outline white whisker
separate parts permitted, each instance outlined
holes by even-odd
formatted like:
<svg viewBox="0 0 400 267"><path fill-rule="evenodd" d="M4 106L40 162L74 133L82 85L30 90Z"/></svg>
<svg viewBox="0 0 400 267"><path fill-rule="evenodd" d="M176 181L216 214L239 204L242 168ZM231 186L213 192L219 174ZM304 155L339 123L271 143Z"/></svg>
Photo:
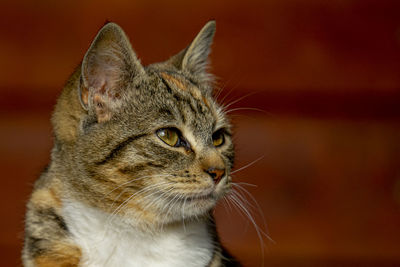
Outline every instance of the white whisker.
<svg viewBox="0 0 400 267"><path fill-rule="evenodd" d="M161 174L157 175L149 175L136 178L133 179L123 183L119 185L114 188L108 193L105 195L104 195L102 199L104 200L105 196L106 197L119 188L123 186L133 182L136 181L141 180L146 178L157 177L169 176L171 175L164 174Z"/></svg>
<svg viewBox="0 0 400 267"><path fill-rule="evenodd" d="M262 230L260 229L259 228L254 219L250 213L244 206L241 202L236 196L232 195L230 195L230 199L234 205L238 207L241 212L245 215L246 215L249 220L253 225L259 239L260 244L260 248L262 256L262 266L264 266L264 241L262 237Z"/></svg>
<svg viewBox="0 0 400 267"><path fill-rule="evenodd" d="M163 230L164 223L167 221L167 217L168 217L170 211L172 211L172 209L182 196L183 195L175 194L173 198L164 206L164 210L166 208L168 208L168 209L164 216L162 221L160 222L162 223L161 230ZM169 208L168 207L169 205Z"/></svg>
<svg viewBox="0 0 400 267"><path fill-rule="evenodd" d="M234 90L233 86L228 92L228 93L223 96L223 98L218 102L222 104L222 106L224 106L224 102L229 95L234 91Z"/></svg>
<svg viewBox="0 0 400 267"><path fill-rule="evenodd" d="M182 207L182 221L184 230L186 233L185 218L184 212L185 210L185 206L187 198L188 197L184 197L184 201Z"/></svg>
<svg viewBox="0 0 400 267"><path fill-rule="evenodd" d="M232 184L239 185L244 185L254 187L258 187L258 185L244 182L235 182Z"/></svg>
<svg viewBox="0 0 400 267"><path fill-rule="evenodd" d="M236 170L231 172L231 175L240 171L251 166L265 157L266 156L262 156L244 166Z"/></svg>
<svg viewBox="0 0 400 267"><path fill-rule="evenodd" d="M140 190L134 193L129 197L122 203L111 213L109 217L111 221L120 210L122 210L125 205L127 205L130 200L134 197L145 192L152 190L152 189L161 185L168 184L168 182L163 182L155 184L143 188Z"/></svg>
<svg viewBox="0 0 400 267"><path fill-rule="evenodd" d="M236 190L232 190L232 194L234 194L237 198L241 200L244 205L245 203L248 207L253 209L256 210L256 207L253 205L243 196L237 191Z"/></svg>
<svg viewBox="0 0 400 267"><path fill-rule="evenodd" d="M227 110L229 106L231 106L236 103L250 96L255 94L255 92L250 92L252 93L249 93L231 102L226 105L224 105L224 110Z"/></svg>
<svg viewBox="0 0 400 267"><path fill-rule="evenodd" d="M264 113L267 113L263 110L258 108L242 107L237 107L239 108L234 108L226 111L225 114L227 114L237 111L245 110L256 111Z"/></svg>
<svg viewBox="0 0 400 267"><path fill-rule="evenodd" d="M259 204L253 195L247 190L239 184L237 183L232 183L232 185L237 187L237 188L243 192L248 196L249 196L255 205L255 208L252 204L252 207L257 209L258 210L258 214L260 215L263 222L263 228L264 228L266 233L265 235L269 241L275 243L275 241L269 236L267 226L266 220L263 212ZM239 193L238 191L235 192ZM241 197L245 198L244 196Z"/></svg>

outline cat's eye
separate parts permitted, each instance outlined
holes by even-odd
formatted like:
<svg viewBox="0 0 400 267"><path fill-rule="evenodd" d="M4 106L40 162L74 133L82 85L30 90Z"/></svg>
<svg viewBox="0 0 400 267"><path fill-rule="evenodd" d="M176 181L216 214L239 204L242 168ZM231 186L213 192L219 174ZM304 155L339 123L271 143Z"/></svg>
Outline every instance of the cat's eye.
<svg viewBox="0 0 400 267"><path fill-rule="evenodd" d="M213 142L214 147L218 147L222 145L223 145L225 140L223 131L219 130L220 131L216 131L212 136Z"/></svg>
<svg viewBox="0 0 400 267"><path fill-rule="evenodd" d="M179 134L177 129L171 128L163 128L158 130L157 130L156 134L163 142L171 146L177 146L177 145L179 141Z"/></svg>

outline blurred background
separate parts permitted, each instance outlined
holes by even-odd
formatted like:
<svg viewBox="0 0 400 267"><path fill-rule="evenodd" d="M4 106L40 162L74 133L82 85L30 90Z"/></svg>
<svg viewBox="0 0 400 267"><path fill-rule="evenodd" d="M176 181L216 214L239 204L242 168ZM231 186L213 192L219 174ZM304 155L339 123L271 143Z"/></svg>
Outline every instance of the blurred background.
<svg viewBox="0 0 400 267"><path fill-rule="evenodd" d="M237 150L236 170L258 159L250 166L235 173L233 179L253 195L264 215L271 241L263 235L263 246L250 220L226 204L217 208L218 229L227 248L247 266L371 266L400 266L400 14L400 0L343 0L321 1L316 0L178 1L117 0L111 1L23 1L4 1L0 1L0 164L1 172L0 215L0 250L2 266L20 266L20 252L22 244L25 204L34 181L48 162L52 141L52 132L49 120L55 101L68 77L79 63L94 36L106 20L115 21L122 26L130 38L134 48L144 64L163 60L184 48L209 19L217 20L217 30L212 55L212 72L219 77L219 86L223 89L218 101L232 103L230 114L235 125ZM252 214L260 228L264 227L260 211L253 202Z"/></svg>

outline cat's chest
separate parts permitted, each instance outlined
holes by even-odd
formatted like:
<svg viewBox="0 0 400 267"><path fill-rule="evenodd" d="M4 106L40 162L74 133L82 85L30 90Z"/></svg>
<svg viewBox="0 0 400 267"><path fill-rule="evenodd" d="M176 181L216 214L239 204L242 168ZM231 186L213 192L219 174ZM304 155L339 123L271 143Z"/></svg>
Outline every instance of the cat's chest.
<svg viewBox="0 0 400 267"><path fill-rule="evenodd" d="M111 224L107 224L108 215L100 211L75 202L70 202L65 204L63 212L66 222L73 237L73 241L81 247L82 253L81 266L84 267L108 267L159 266L194 267L201 266L205 266L210 262L213 252L212 238L207 230L207 225L203 222L191 223L181 227L165 230L162 234L152 235L146 234L142 232L134 231L126 227L121 227L122 222L115 222Z"/></svg>

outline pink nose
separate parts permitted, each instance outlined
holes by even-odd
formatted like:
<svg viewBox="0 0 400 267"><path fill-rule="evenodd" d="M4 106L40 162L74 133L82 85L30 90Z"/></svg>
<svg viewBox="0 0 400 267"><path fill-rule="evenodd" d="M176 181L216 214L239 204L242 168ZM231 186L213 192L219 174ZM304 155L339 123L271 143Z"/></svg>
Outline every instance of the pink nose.
<svg viewBox="0 0 400 267"><path fill-rule="evenodd" d="M219 182L224 175L225 174L225 170L224 169L220 169L211 167L204 171L209 174L216 184Z"/></svg>

